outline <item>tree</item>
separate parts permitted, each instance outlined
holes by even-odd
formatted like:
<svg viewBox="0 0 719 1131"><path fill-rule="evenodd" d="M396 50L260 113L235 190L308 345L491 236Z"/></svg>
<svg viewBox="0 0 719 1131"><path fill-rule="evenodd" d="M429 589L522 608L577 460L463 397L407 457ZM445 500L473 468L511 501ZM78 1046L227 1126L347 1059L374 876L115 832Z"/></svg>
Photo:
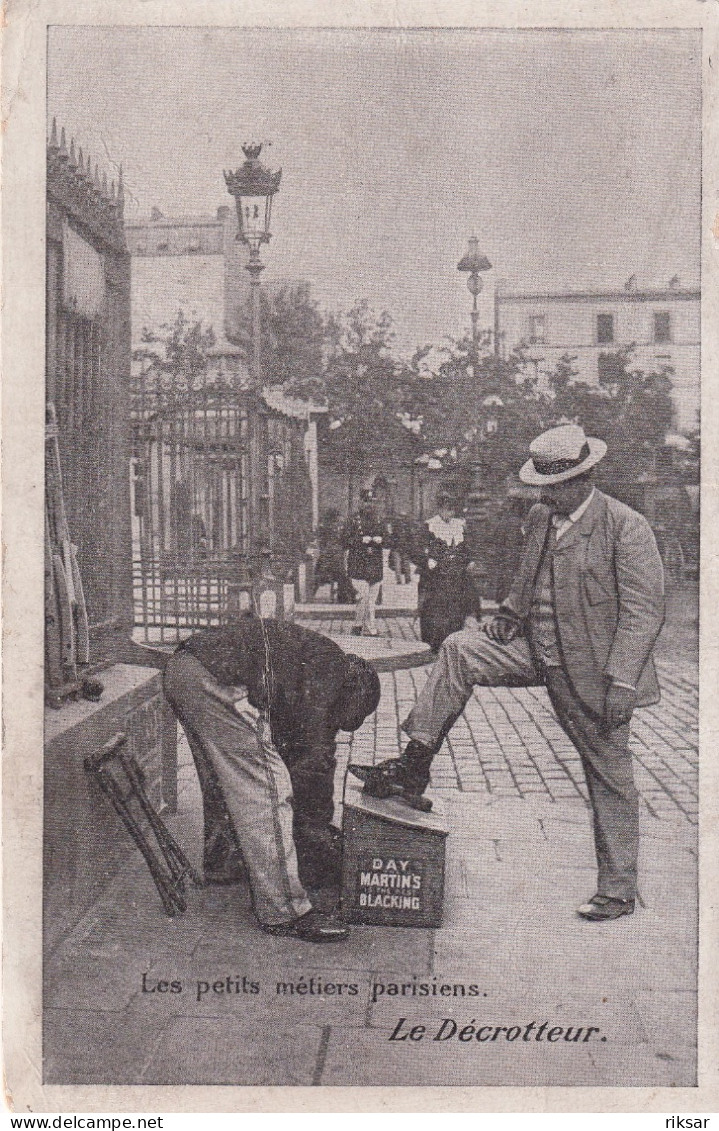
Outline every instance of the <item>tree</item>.
<svg viewBox="0 0 719 1131"><path fill-rule="evenodd" d="M480 463L483 479L497 487L516 466L532 437L541 430L546 413L543 399L537 390L537 378L527 374L527 360L522 350L515 350L506 358L497 356L490 348L490 335L480 337L476 358L471 339L466 336L457 340L447 339L441 347L425 346L415 354L410 367L410 379L404 387L404 407L408 417L419 422L419 434L425 449L450 452L450 465L456 466L457 481L468 487L472 477L471 465Z"/></svg>
<svg viewBox="0 0 719 1131"><path fill-rule="evenodd" d="M415 437L403 425L400 418L403 402L403 387L407 380L406 367L392 355L393 334L391 316L386 312L376 314L364 300L345 314L329 318L325 325L325 363L319 380L291 383L288 389L296 395L320 399L328 408L328 429L322 453L325 463L347 475L349 500L351 505L354 481L361 476L374 464L380 463L384 468L411 463L417 453Z"/></svg>
<svg viewBox="0 0 719 1131"><path fill-rule="evenodd" d="M154 384L161 387L170 386L174 392L195 391L206 372L208 350L216 343L213 327L203 325L202 320L188 321L182 309L179 309L172 324L162 324L157 332L145 326L142 333L142 345L133 351L133 360L142 362L142 373L151 373Z"/></svg>
<svg viewBox="0 0 719 1131"><path fill-rule="evenodd" d="M261 358L263 375L266 385L295 386L304 388L306 396L311 399L312 390L321 391L322 377L328 349L333 333L333 320L324 316L315 300L311 298L309 284L299 284L269 291L263 288L260 292L261 332ZM250 302L240 308L233 338L251 357L252 341L252 315Z"/></svg>
<svg viewBox="0 0 719 1131"><path fill-rule="evenodd" d="M601 476L609 483L630 483L654 471L656 455L664 446L665 438L672 425L673 411L671 393L673 369L665 366L648 373L632 366L634 350L632 346L600 355L598 385L573 381L565 382L563 371L547 373L552 397L550 422L575 421L581 423L587 434L599 436L608 444L608 454L601 466Z"/></svg>

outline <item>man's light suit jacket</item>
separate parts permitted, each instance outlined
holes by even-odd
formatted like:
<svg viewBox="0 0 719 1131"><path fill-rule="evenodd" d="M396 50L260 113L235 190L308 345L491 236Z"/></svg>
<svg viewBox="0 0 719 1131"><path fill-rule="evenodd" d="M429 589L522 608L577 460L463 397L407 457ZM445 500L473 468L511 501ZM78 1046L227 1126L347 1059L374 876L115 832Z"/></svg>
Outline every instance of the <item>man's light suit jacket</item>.
<svg viewBox="0 0 719 1131"><path fill-rule="evenodd" d="M619 501L596 490L590 504L578 521L558 540L553 556L552 584L557 632L563 667L579 699L594 715L603 715L606 689L611 679L637 688L637 706L655 703L661 697L651 652L664 621L664 593L662 564L653 533L645 518ZM551 512L544 504L535 505L528 516L524 555L504 606L524 621L529 617L540 561L551 520Z"/></svg>

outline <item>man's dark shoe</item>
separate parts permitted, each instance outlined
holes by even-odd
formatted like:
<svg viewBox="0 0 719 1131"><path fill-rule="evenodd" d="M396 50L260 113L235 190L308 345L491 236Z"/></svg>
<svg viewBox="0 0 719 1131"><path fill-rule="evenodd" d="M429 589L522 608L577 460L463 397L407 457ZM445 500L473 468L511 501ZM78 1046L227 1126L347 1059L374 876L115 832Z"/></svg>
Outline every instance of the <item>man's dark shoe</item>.
<svg viewBox="0 0 719 1131"><path fill-rule="evenodd" d="M363 631L362 626L356 625L351 628L351 634L357 636L361 636Z"/></svg>
<svg viewBox="0 0 719 1131"><path fill-rule="evenodd" d="M613 920L623 916L633 914L635 907L635 899L625 900L597 894L588 903L584 904L577 909L577 914L590 921L604 921Z"/></svg>
<svg viewBox="0 0 719 1131"><path fill-rule="evenodd" d="M304 915L286 923L276 924L261 924L262 931L270 935L291 938L314 943L328 943L344 941L349 935L349 928L336 920L313 909Z"/></svg>

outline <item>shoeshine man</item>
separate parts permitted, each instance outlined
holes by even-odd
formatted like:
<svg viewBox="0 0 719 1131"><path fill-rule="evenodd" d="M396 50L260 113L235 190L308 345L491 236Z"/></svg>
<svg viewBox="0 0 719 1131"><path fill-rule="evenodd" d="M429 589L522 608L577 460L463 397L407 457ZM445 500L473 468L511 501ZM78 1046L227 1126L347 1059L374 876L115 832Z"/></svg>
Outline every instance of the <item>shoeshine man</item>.
<svg viewBox="0 0 719 1131"><path fill-rule="evenodd" d="M339 883L341 868L341 833L332 824L337 731L355 731L376 708L381 695L378 673L362 658L344 653L332 640L299 625L247 616L237 623L198 632L180 645L168 662L163 678L166 697L186 733L202 789L205 832L205 878L208 883L237 881L240 853L247 871L255 913L264 932L318 943L343 941L349 928L312 908L306 889Z"/></svg>
<svg viewBox="0 0 719 1131"><path fill-rule="evenodd" d="M379 797L402 793L410 803L419 801L429 782L431 762L476 687L545 685L557 718L580 755L589 792L598 872L597 892L577 913L591 921L611 920L635 911L639 838L638 800L628 745L631 716L636 707L657 703L660 693L651 653L664 621L663 568L653 533L645 517L594 487L593 470L608 450L603 440L586 437L581 427L569 424L547 430L530 444L530 457L519 472L522 482L542 488L541 499L528 515L524 553L508 597L492 621L451 634L442 644L430 675L403 727L410 740L400 758L381 763L365 777L365 791Z"/></svg>

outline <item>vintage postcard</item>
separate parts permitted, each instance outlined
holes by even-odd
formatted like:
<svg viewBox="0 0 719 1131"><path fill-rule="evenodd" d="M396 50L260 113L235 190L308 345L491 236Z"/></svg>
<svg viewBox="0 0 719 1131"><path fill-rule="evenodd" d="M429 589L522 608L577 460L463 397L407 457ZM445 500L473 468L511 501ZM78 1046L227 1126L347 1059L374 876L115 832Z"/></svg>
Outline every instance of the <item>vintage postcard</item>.
<svg viewBox="0 0 719 1131"><path fill-rule="evenodd" d="M715 624L717 275L716 6L702 3L361 5L16 2L5 7L3 140L5 1061L9 1106L25 1111L506 1110L707 1112L717 1110Z"/></svg>

